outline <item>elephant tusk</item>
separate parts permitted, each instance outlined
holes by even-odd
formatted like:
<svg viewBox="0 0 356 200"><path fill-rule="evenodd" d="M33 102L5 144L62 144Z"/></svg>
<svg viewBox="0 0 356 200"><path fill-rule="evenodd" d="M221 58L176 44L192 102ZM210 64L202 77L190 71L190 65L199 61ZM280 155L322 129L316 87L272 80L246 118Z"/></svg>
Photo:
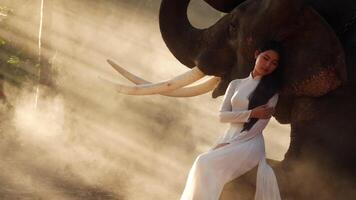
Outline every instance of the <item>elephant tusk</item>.
<svg viewBox="0 0 356 200"><path fill-rule="evenodd" d="M160 93L161 95L175 97L191 97L201 95L206 93L214 89L220 81L221 78L219 77L213 77L204 82L194 86L185 87L172 91L168 93Z"/></svg>
<svg viewBox="0 0 356 200"><path fill-rule="evenodd" d="M175 78L165 81L157 83L146 83L135 86L130 86L124 85L107 80L105 81L115 86L118 91L118 92L127 94L132 95L146 95L157 94L172 91L190 84L204 77L206 75L197 67L195 67L190 70L189 71L175 77ZM144 81L144 80L136 76L135 77L140 79L138 80Z"/></svg>
<svg viewBox="0 0 356 200"><path fill-rule="evenodd" d="M109 60L106 61L118 72L126 78L132 82L138 84L150 84L151 82L145 80L131 73L120 66L113 61Z"/></svg>
<svg viewBox="0 0 356 200"><path fill-rule="evenodd" d="M183 87L170 92L160 93L161 95L175 97L189 97L201 95L206 93L210 91L215 88L218 83L220 82L221 78L219 77L213 77L200 84L193 86ZM149 84L152 83L135 75L126 70L114 62L108 59L108 63L118 72L126 78L132 82L136 84Z"/></svg>

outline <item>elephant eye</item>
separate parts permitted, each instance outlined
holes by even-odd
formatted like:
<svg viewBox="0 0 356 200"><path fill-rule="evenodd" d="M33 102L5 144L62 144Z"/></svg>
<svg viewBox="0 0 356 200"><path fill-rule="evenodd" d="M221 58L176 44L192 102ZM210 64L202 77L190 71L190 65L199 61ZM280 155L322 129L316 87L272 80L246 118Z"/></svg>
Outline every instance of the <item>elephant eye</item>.
<svg viewBox="0 0 356 200"><path fill-rule="evenodd" d="M237 31L238 24L236 23L230 23L229 26L229 31L231 35L235 34Z"/></svg>
<svg viewBox="0 0 356 200"><path fill-rule="evenodd" d="M230 28L237 29L238 23L237 22L234 22L230 23Z"/></svg>

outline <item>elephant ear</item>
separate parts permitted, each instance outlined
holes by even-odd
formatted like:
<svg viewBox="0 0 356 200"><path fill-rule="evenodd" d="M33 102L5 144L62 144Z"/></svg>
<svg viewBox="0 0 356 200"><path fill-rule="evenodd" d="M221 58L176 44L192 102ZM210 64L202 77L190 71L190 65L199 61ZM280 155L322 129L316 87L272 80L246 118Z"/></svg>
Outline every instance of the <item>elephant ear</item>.
<svg viewBox="0 0 356 200"><path fill-rule="evenodd" d="M241 3L245 1L246 0L203 0L215 9L220 11L223 12L228 13L230 12L237 6Z"/></svg>

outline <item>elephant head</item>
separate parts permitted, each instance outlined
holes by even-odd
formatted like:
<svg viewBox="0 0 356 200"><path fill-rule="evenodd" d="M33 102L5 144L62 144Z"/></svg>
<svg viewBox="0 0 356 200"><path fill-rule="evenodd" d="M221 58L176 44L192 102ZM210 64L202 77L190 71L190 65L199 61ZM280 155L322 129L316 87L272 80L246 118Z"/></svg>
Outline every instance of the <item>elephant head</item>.
<svg viewBox="0 0 356 200"><path fill-rule="evenodd" d="M283 105L283 96L308 96L315 97L323 95L339 86L346 81L346 69L343 49L337 37L327 23L310 7L301 0L204 0L210 5L223 12L228 12L217 23L206 29L197 29L190 24L187 15L187 9L191 0L162 0L159 19L162 36L168 48L177 59L191 70L170 80L154 84L132 74L111 61L108 62L123 75L138 85L134 86L127 86L115 83L119 91L129 94L143 95L152 94L160 94L181 97L197 95L213 90L212 96L215 98L224 94L228 84L233 79L246 77L252 71L254 64L254 51L263 43L269 40L276 40L282 43L283 51L280 64L284 69L284 76L281 103ZM197 86L185 87L206 75L214 76L209 80ZM276 116L280 113L277 108Z"/></svg>

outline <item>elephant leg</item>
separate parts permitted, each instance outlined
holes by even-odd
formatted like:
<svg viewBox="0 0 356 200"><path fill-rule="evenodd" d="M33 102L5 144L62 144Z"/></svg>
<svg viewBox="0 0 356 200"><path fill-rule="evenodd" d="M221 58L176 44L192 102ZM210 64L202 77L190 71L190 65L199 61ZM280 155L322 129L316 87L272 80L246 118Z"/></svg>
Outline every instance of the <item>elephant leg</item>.
<svg viewBox="0 0 356 200"><path fill-rule="evenodd" d="M354 199L356 192L355 166L356 148L356 122L356 94L351 86L340 88L330 93L319 98L300 98L296 103L293 109L291 120L292 133L291 146L282 163L282 167L276 170L277 177L286 177L288 181L281 183L281 191L287 191L287 198L306 199L318 199L322 200L337 199L342 199L349 200Z"/></svg>

